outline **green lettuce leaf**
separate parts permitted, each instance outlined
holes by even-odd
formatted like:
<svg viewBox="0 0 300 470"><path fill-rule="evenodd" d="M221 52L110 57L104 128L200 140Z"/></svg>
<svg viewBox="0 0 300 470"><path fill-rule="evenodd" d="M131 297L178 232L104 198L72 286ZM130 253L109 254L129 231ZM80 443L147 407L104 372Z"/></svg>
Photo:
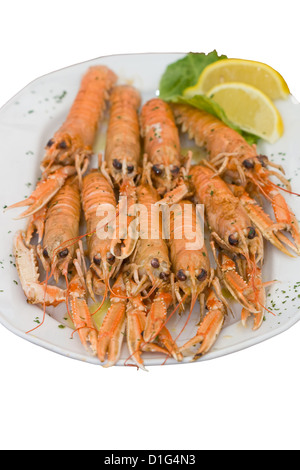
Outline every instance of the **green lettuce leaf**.
<svg viewBox="0 0 300 470"><path fill-rule="evenodd" d="M159 86L160 98L167 101L178 95L183 95L183 91L187 88L196 84L202 71L203 71L205 67L214 62L228 58L224 55L219 56L215 50L207 54L203 53L190 53L181 59L169 65L161 78Z"/></svg>

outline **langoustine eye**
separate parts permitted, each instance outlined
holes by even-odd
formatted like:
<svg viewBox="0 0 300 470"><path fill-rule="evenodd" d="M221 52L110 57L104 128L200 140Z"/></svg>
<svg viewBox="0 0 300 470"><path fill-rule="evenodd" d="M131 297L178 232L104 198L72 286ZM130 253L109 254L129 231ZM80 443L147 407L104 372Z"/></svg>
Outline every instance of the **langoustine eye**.
<svg viewBox="0 0 300 470"><path fill-rule="evenodd" d="M233 246L237 246L239 242L238 234L237 233L229 235L228 240L230 245Z"/></svg>
<svg viewBox="0 0 300 470"><path fill-rule="evenodd" d="M68 248L65 249L60 252L59 251L59 256L60 258L64 258L68 256L69 252Z"/></svg>
<svg viewBox="0 0 300 470"><path fill-rule="evenodd" d="M174 176L178 175L178 174L180 170L179 166L171 165L170 170L171 174Z"/></svg>
<svg viewBox="0 0 300 470"><path fill-rule="evenodd" d="M122 168L122 164L119 160L115 159L113 161L113 167L117 170L121 170Z"/></svg>
<svg viewBox="0 0 300 470"><path fill-rule="evenodd" d="M163 165L153 165L152 170L155 174L155 175L160 176L164 173L164 169Z"/></svg>
<svg viewBox="0 0 300 470"><path fill-rule="evenodd" d="M93 262L96 264L94 265L100 266L101 262L101 258L97 255L95 255L93 259Z"/></svg>
<svg viewBox="0 0 300 470"><path fill-rule="evenodd" d="M255 163L254 161L250 159L247 159L243 161L243 166L247 169L253 169L255 167Z"/></svg>
<svg viewBox="0 0 300 470"><path fill-rule="evenodd" d="M198 281L204 281L207 277L208 274L206 270L204 269L202 269L200 273L196 276Z"/></svg>
<svg viewBox="0 0 300 470"><path fill-rule="evenodd" d="M47 143L47 147L49 148L54 144L54 140L52 139L50 139Z"/></svg>
<svg viewBox="0 0 300 470"><path fill-rule="evenodd" d="M168 280L170 276L170 272L161 272L159 276L163 281L167 281Z"/></svg>
<svg viewBox="0 0 300 470"><path fill-rule="evenodd" d="M56 146L60 149L66 149L68 146L66 142L64 141L62 141Z"/></svg>
<svg viewBox="0 0 300 470"><path fill-rule="evenodd" d="M112 253L108 252L110 253L106 253L108 254L106 255L108 263L111 265L115 262L115 257Z"/></svg>
<svg viewBox="0 0 300 470"><path fill-rule="evenodd" d="M153 258L151 261L151 265L154 269L158 269L160 267L160 263L158 259L157 258Z"/></svg>
<svg viewBox="0 0 300 470"><path fill-rule="evenodd" d="M260 155L257 157L263 168L267 168L267 167L269 160L267 156L263 155Z"/></svg>
<svg viewBox="0 0 300 470"><path fill-rule="evenodd" d="M252 240L253 239L256 237L256 231L254 227L250 227L248 228L249 230L248 235L248 239Z"/></svg>
<svg viewBox="0 0 300 470"><path fill-rule="evenodd" d="M180 281L185 281L187 278L186 274L184 273L183 269L180 269L177 273L177 279Z"/></svg>

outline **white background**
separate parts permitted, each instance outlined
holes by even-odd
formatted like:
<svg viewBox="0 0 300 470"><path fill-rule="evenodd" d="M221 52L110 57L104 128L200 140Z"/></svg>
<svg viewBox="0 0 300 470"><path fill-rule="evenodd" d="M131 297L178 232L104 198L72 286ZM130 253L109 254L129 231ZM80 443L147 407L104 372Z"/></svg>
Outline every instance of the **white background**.
<svg viewBox="0 0 300 470"><path fill-rule="evenodd" d="M259 345L223 358L190 365L151 368L149 373L138 372L133 368L116 368L107 370L60 356L31 344L0 327L0 449L131 449L175 450L180 449L300 449L299 423L300 417L300 323L288 331ZM32 80L44 74L69 65L104 55L134 52L208 52L214 49L231 57L239 57L266 62L282 73L295 97L300 99L299 16L295 10L297 3L293 0L253 0L247 3L233 0L208 2L185 0L118 1L84 0L19 1L11 0L0 5L0 35L1 53L0 106ZM1 155L1 168L9 164L10 155Z"/></svg>

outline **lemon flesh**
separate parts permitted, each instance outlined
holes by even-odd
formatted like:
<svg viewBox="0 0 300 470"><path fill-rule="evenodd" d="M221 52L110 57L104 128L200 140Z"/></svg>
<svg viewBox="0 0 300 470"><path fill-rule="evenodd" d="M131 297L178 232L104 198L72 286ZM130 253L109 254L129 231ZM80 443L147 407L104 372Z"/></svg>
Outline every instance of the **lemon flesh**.
<svg viewBox="0 0 300 470"><path fill-rule="evenodd" d="M106 299L100 309L99 308L101 304L100 302L92 304L89 308L89 310L92 316L94 324L98 330L101 328L104 318L108 311L111 305L110 300Z"/></svg>
<svg viewBox="0 0 300 470"><path fill-rule="evenodd" d="M269 97L253 86L242 83L226 83L212 88L207 94L210 97L222 107L229 119L243 130L262 138L270 143L276 142L281 136L284 130L283 122L280 114L276 107Z"/></svg>
<svg viewBox="0 0 300 470"><path fill-rule="evenodd" d="M196 85L186 88L183 94L187 97L191 97L197 94L207 94L209 90L218 85L230 82L242 82L254 86L264 93L272 100L281 99L285 99L290 93L288 86L284 79L276 70L264 63L254 61L239 59L225 59L213 63L207 66L202 72Z"/></svg>

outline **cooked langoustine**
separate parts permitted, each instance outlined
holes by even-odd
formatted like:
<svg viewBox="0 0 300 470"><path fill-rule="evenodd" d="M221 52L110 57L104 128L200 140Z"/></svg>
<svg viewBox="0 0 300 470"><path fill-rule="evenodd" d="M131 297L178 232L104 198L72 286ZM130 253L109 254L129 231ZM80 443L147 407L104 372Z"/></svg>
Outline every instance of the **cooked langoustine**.
<svg viewBox="0 0 300 470"><path fill-rule="evenodd" d="M248 259L255 259L257 263L263 260L263 244L260 232L254 228L248 215L238 198L234 196L227 184L209 168L203 165L198 165L191 168L191 181L194 187L196 197L198 202L204 205L207 223L216 242L222 247L229 251L243 256Z"/></svg>
<svg viewBox="0 0 300 470"><path fill-rule="evenodd" d="M191 170L191 176L197 200L204 205L206 218L212 239L211 244L218 267L219 276L233 296L244 308L254 314L256 325L261 323L263 317L264 307L259 300L260 290L264 288L261 283L256 284L256 278L253 274L256 270L258 264L263 262L263 239L259 230L254 228L246 211L237 197L235 197L225 182L210 169L202 165L196 165ZM229 255L245 260L246 265L245 269L247 277L251 277L251 285L237 272L236 264ZM217 255L215 243L223 250Z"/></svg>
<svg viewBox="0 0 300 470"><path fill-rule="evenodd" d="M141 151L139 121L138 112L141 101L140 93L132 86L126 85L114 86L110 99L110 112L107 133L105 156L105 160L109 175L117 186L119 190L119 201L117 209L116 225L110 249L114 256L120 259L125 259L129 257L134 249L136 241L129 236L128 229L133 218L128 212L136 203L136 193L135 180L141 169Z"/></svg>
<svg viewBox="0 0 300 470"><path fill-rule="evenodd" d="M154 285L158 287L169 281L171 272L170 263L167 244L163 237L162 226L162 221L159 206L155 205L160 199L158 193L145 178L137 188L137 196L139 207L139 236L136 248L134 253L132 267L134 264L134 278L137 282L136 293Z"/></svg>
<svg viewBox="0 0 300 470"><path fill-rule="evenodd" d="M281 240L300 256L300 233L298 221L283 196L282 191L292 193L290 183L284 175L282 166L271 162L266 155L258 155L256 146L248 144L244 138L236 131L227 126L221 121L209 113L184 104L175 104L171 106L177 121L183 132L188 132L189 138L194 139L197 146L206 148L209 162L216 170L219 175L223 175L227 182L243 186L247 189L251 189L254 194L259 193L272 203L274 213L276 221L273 225L272 232L289 231L294 239L294 244L285 242L289 239L285 237ZM270 180L271 175L275 177L287 188L280 188ZM277 244L277 248L284 252L288 251L281 244ZM269 167L274 168L279 171L270 170ZM272 242L277 241L273 238Z"/></svg>
<svg viewBox="0 0 300 470"><path fill-rule="evenodd" d="M188 189L185 185L182 179L183 173L185 177L185 165L189 167L190 154L186 162L181 154L179 134L172 111L169 104L158 98L153 98L144 104L140 113L141 133L144 144L144 150L152 170L151 175L155 187L160 195L164 195L173 191L173 202L177 202L188 194Z"/></svg>
<svg viewBox="0 0 300 470"><path fill-rule="evenodd" d="M294 245L280 230L285 228L281 225L274 223L270 216L266 213L256 200L250 196L243 186L233 185L229 185L234 195L238 197L241 203L246 210L249 217L253 223L261 232L266 240L267 240L287 256L294 257L286 247L287 245L294 252ZM289 216L292 217L291 213Z"/></svg>
<svg viewBox="0 0 300 470"><path fill-rule="evenodd" d="M86 222L87 246L88 255L91 264L87 276L87 284L89 292L92 298L95 299L94 294L103 294L103 287L107 294L109 287L109 279L113 278L118 272L121 265L121 261L117 260L110 250L111 238L113 233L116 207L116 200L113 188L108 180L103 175L100 170L94 169L84 176L82 184L82 202L84 214Z"/></svg>

